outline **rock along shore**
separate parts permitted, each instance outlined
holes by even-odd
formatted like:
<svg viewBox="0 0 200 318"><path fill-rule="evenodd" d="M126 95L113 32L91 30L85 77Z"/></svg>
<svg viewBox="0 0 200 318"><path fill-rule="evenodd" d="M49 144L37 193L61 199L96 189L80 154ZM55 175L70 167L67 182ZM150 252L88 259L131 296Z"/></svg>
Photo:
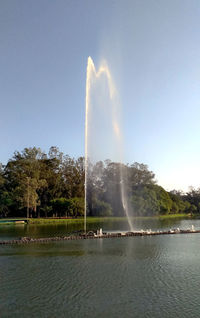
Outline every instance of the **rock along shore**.
<svg viewBox="0 0 200 318"><path fill-rule="evenodd" d="M33 243L47 243L57 241L83 240L84 239L93 239L114 238L132 237L139 236L147 236L164 235L185 234L193 234L200 233L200 230L189 229L185 230L177 229L170 229L172 230L164 231L153 231L149 230L143 231L125 232L109 233L95 234L95 232L91 231L86 234L73 235L67 236L48 237L46 238L37 238L23 237L19 239L11 240L2 240L0 241L0 245L28 244Z"/></svg>

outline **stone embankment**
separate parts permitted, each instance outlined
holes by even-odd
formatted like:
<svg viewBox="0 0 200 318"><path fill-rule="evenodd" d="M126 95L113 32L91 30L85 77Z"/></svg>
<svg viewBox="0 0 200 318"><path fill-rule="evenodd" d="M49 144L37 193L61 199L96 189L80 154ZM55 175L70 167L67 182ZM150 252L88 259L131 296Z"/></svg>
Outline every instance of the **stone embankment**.
<svg viewBox="0 0 200 318"><path fill-rule="evenodd" d="M97 231L97 235L95 232L91 231L86 234L73 235L67 236L52 237L44 238L37 238L23 237L19 239L11 240L2 240L0 241L0 245L10 245L19 244L40 243L47 243L57 241L62 241L90 239L116 238L130 237L141 236L149 236L164 235L185 234L191 234L200 233L200 230L196 230L192 229L182 230L178 228L179 229L173 229L166 231L153 231L149 230L143 231L127 232L107 233L103 233L99 234L99 231Z"/></svg>

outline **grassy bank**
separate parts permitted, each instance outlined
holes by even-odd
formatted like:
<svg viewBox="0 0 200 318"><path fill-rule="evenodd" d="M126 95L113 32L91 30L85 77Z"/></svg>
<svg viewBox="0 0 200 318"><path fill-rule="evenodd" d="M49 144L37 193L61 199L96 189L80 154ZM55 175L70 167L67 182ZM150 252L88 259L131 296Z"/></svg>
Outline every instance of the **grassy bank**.
<svg viewBox="0 0 200 318"><path fill-rule="evenodd" d="M83 224L84 220L84 218L69 219L49 218L29 218L28 221L29 224L41 225L56 224ZM187 218L196 218L200 217L200 215L190 216L192 215L184 214L172 214L170 215L164 215L148 217L133 217L133 219L168 219ZM126 221L126 217L87 217L87 223L94 223L113 222ZM0 219L0 220L7 221L3 223L1 224L12 224L12 223L8 221L17 220L24 220L25 218L8 218L3 219Z"/></svg>
<svg viewBox="0 0 200 318"><path fill-rule="evenodd" d="M155 217L153 218L166 219L181 218L194 218L194 216L189 215L191 214L186 214L182 213L184 214L175 214L165 215L161 215L157 217Z"/></svg>
<svg viewBox="0 0 200 318"><path fill-rule="evenodd" d="M72 224L83 224L84 222L84 218L64 219L43 218L39 218L37 219L29 219L28 222L30 224L44 224L42 225L49 224L67 224L65 223ZM127 219L124 217L87 217L87 223L98 223L112 221L124 221Z"/></svg>
<svg viewBox="0 0 200 318"><path fill-rule="evenodd" d="M70 219L56 219L50 218L46 219L44 218L40 218L38 219L29 219L29 224L50 224L77 223L82 223L84 222L84 218ZM119 222L128 220L125 218L127 217L87 217L87 223L93 223L112 222ZM174 214L170 215L164 215L148 217L133 217L132 219L158 219L168 219L187 218L195 218L198 216L193 216L186 214Z"/></svg>

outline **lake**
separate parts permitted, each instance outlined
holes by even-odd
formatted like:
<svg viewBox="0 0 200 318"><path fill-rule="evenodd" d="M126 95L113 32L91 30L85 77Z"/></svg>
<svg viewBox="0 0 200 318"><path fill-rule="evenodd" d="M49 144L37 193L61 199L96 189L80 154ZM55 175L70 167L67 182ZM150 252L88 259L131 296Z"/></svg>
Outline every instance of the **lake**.
<svg viewBox="0 0 200 318"><path fill-rule="evenodd" d="M200 290L199 286L200 280L200 255L199 251L200 239L200 234L191 234L181 235L177 234L149 237L133 237L106 239L54 242L43 244L35 244L15 246L0 246L0 317L7 317L156 317L200 317ZM0 226L0 239L10 239L25 236L40 237L65 234L71 231L79 230L79 225L47 225L43 226L25 225L7 226ZM135 219L135 229L168 229L173 227L190 228L193 224L196 229L200 229L200 220L166 219L161 220L155 219ZM103 222L103 230L126 230L127 222ZM89 224L90 229L102 226L102 224Z"/></svg>

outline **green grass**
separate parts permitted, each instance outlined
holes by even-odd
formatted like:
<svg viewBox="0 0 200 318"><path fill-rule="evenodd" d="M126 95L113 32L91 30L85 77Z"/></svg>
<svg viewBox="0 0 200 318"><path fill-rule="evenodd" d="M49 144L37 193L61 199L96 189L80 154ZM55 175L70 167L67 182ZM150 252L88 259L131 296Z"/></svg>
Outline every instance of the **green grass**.
<svg viewBox="0 0 200 318"><path fill-rule="evenodd" d="M181 214L175 214L163 215L159 215L158 218L161 219L167 219L171 218L169 219L178 218L191 218L192 216L188 214L184 213L186 214L182 213L183 214L179 213Z"/></svg>
<svg viewBox="0 0 200 318"><path fill-rule="evenodd" d="M57 219L49 218L45 219L45 218L32 219L32 218L28 220L29 222L29 224L44 224L42 225L49 224L67 224L65 223L72 224L81 224L84 222L84 218L82 217L83 218L71 219ZM87 223L97 223L111 221L122 221L127 219L124 217L87 217Z"/></svg>
<svg viewBox="0 0 200 318"><path fill-rule="evenodd" d="M65 223L72 224L81 224L84 222L84 218L82 217L83 218L71 219L65 219L41 218L35 219L37 218L31 218L27 221L29 221L29 224L43 224L41 225L50 224L67 224ZM126 217L87 217L87 223L94 223L111 222L115 221L118 222L122 221L126 221ZM166 219L183 218L187 218L192 217L187 214L174 214L170 215L164 215L148 217L133 217L133 219Z"/></svg>
<svg viewBox="0 0 200 318"><path fill-rule="evenodd" d="M65 223L72 224L83 224L84 220L83 216L82 218L72 219L67 219L39 218L29 218L28 221L29 224L41 225L56 224L67 224ZM87 224L89 223L93 223L112 222L117 221L115 222L126 221L126 217L87 217ZM185 218L191 218L191 216L187 214L172 214L170 215L163 215L148 217L143 217L141 216L137 217L133 217L133 219L164 219ZM7 221L6 223L1 223L4 224L15 224L8 221L15 220L22 220L27 218L9 218L7 219L1 219ZM198 215L194 215L196 216L192 216L192 218L195 218L200 216Z"/></svg>
<svg viewBox="0 0 200 318"><path fill-rule="evenodd" d="M67 224L76 223L81 223L83 222L83 218L71 219L60 219L46 218L48 219L44 218L29 218L28 221L29 224L43 224L41 225L50 224L64 224L69 223Z"/></svg>

